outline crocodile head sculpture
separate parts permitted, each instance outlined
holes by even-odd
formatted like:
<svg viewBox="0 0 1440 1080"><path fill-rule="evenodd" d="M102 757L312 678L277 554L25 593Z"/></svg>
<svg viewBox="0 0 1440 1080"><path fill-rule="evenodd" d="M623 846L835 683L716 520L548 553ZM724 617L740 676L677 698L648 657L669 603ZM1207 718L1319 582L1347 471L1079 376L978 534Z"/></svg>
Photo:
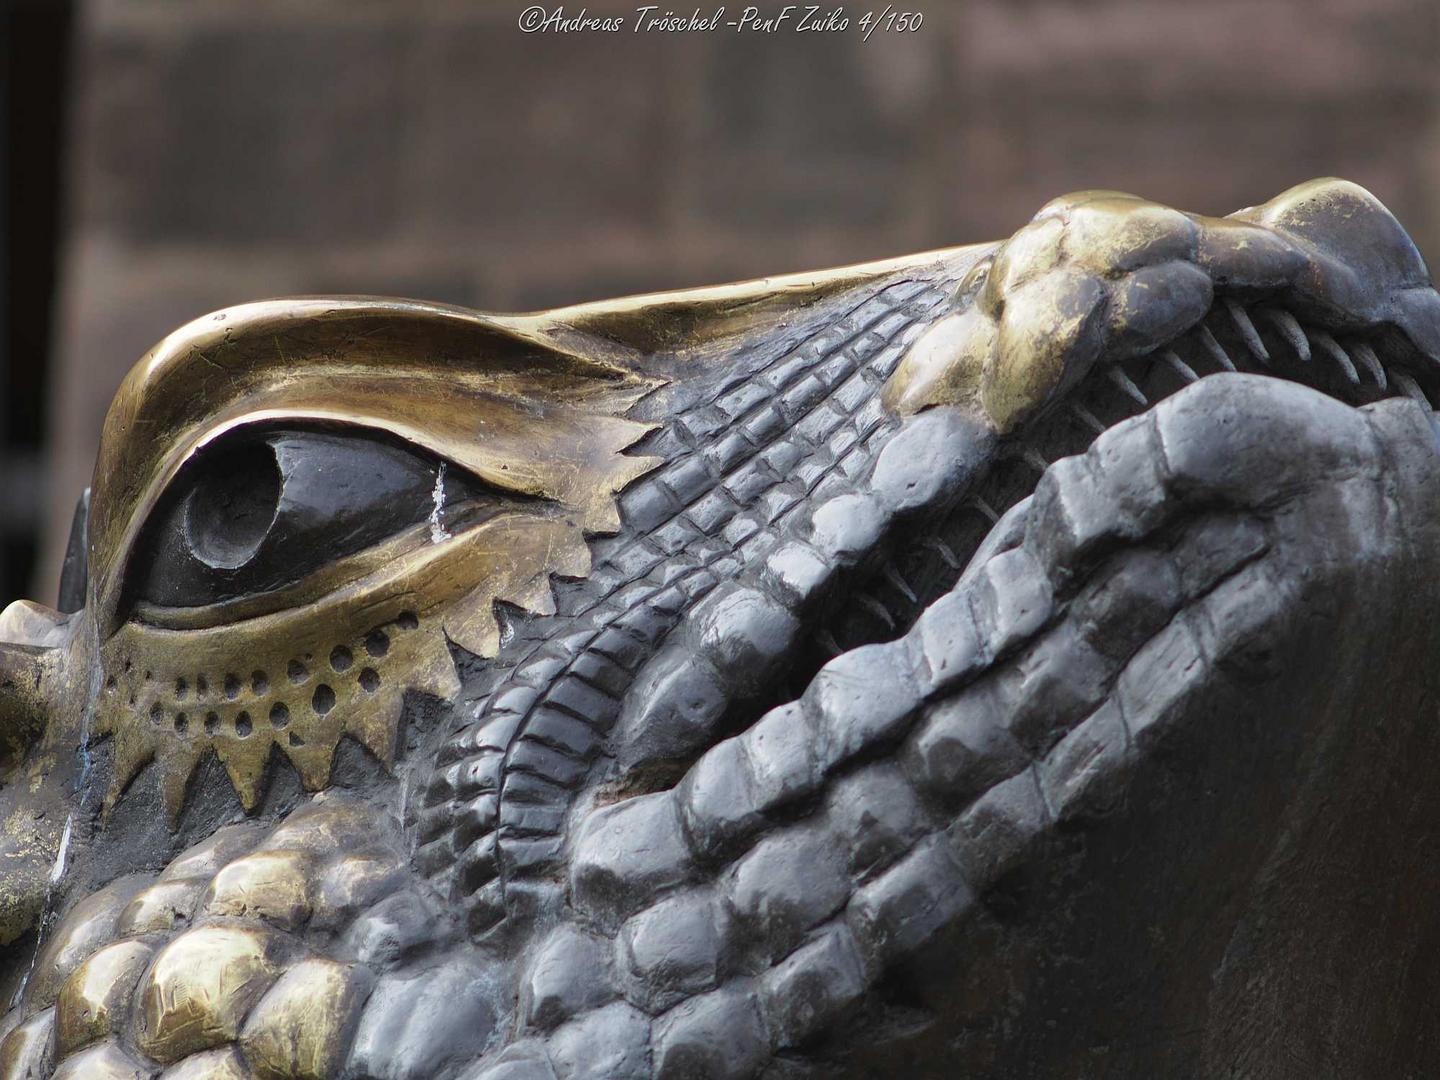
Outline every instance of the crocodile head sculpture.
<svg viewBox="0 0 1440 1080"><path fill-rule="evenodd" d="M1440 435L1440 304L1420 255L1387 210L1353 184L1318 180L1225 219L1183 214L1131 196L1095 191L1054 201L1009 240L811 275L504 317L409 301L327 297L248 304L200 319L159 343L127 377L106 420L93 486L77 517L59 611L20 601L0 615L2 1077L312 1080L874 1076L1295 1077L1429 1074L1439 1056L1440 744Z"/></svg>

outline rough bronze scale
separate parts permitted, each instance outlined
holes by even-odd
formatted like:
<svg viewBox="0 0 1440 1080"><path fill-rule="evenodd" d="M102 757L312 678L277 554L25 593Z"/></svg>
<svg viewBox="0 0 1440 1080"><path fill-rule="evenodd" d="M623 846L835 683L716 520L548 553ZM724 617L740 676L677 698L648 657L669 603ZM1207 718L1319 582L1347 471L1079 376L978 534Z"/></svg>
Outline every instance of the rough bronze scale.
<svg viewBox="0 0 1440 1080"><path fill-rule="evenodd" d="M1224 219L1189 215L1111 191L1057 199L1008 240L813 274L505 317L405 300L337 297L251 303L196 320L147 353L116 394L68 560L60 612L21 600L0 614L0 700L6 772L0 795L0 983L6 992L0 1077L316 1080L870 1076L1252 1077L1430 1075L1440 1059L1440 829L1436 573L1440 542L1435 396L1440 390L1440 305L1422 258L1386 209L1355 185L1326 179Z"/></svg>

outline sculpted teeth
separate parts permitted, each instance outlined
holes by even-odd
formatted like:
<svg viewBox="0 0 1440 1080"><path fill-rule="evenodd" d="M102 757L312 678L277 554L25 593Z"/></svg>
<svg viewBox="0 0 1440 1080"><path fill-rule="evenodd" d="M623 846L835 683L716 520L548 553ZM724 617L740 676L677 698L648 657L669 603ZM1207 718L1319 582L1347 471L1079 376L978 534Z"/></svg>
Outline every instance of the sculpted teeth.
<svg viewBox="0 0 1440 1080"><path fill-rule="evenodd" d="M1229 372L1235 372L1237 368L1228 354L1207 326L1202 323L1198 328L1198 339L1207 352L1222 369Z"/></svg>
<svg viewBox="0 0 1440 1080"><path fill-rule="evenodd" d="M1382 391L1388 389L1388 382L1384 368L1370 345L1364 342L1356 342L1351 347L1351 353L1369 372L1378 388Z"/></svg>
<svg viewBox="0 0 1440 1080"><path fill-rule="evenodd" d="M922 542L923 546L935 552L949 569L957 571L963 569L963 564L953 549L940 536L928 536Z"/></svg>
<svg viewBox="0 0 1440 1080"><path fill-rule="evenodd" d="M1245 309L1233 300L1226 300L1224 304L1247 348L1262 364L1269 366L1270 358L1253 323Z"/></svg>
<svg viewBox="0 0 1440 1080"><path fill-rule="evenodd" d="M974 507L993 524L999 520L999 515L995 510L984 498L977 495L967 499L967 505Z"/></svg>
<svg viewBox="0 0 1440 1080"><path fill-rule="evenodd" d="M1262 312L1265 316L1290 345L1301 362L1308 363L1311 359L1309 342L1301 326L1291 313L1283 309L1271 308Z"/></svg>
<svg viewBox="0 0 1440 1080"><path fill-rule="evenodd" d="M1341 369L1345 376L1352 385L1359 386L1359 376L1348 354L1329 334L1322 331L1316 331L1311 336L1311 340L1332 358Z"/></svg>
<svg viewBox="0 0 1440 1080"><path fill-rule="evenodd" d="M1200 376L1172 350L1167 349L1162 352L1162 357L1169 366L1187 383L1197 382Z"/></svg>
<svg viewBox="0 0 1440 1080"><path fill-rule="evenodd" d="M1141 390L1130 379L1122 369L1116 366L1110 366L1107 371L1107 375L1114 384L1143 408L1148 408L1149 401Z"/></svg>
<svg viewBox="0 0 1440 1080"><path fill-rule="evenodd" d="M1104 424L1087 409L1082 405L1077 403L1070 406L1070 411L1083 425L1087 427L1096 435L1103 433L1106 429Z"/></svg>
<svg viewBox="0 0 1440 1080"><path fill-rule="evenodd" d="M1328 396L1356 406L1389 393L1403 392L1430 407L1423 391L1411 377L1385 368L1375 349L1358 337L1367 330L1348 329L1343 346L1331 333L1310 326L1285 308L1257 305L1247 310L1237 301L1222 297L1184 333L1122 362L1103 358L1057 406L1058 425L1047 420L1036 430L1025 430L1001 445L1005 462L1023 461L1039 476L1064 468L1075 443L1089 443L1112 429L1093 411L1119 422L1126 416L1133 416L1180 387L1202 382L1211 374L1244 372L1248 376L1269 375L1269 380L1329 388ZM903 630L933 597L928 595L936 580L948 580L974 562L975 552L995 546L1007 527L977 491L960 504L984 515L985 522L968 519L950 544L936 534L917 545L930 550L927 575L916 579L925 586L917 590L895 572L900 563L886 562L874 571L875 593L854 592L848 603L864 612L863 635L882 636ZM1034 481L1024 472L1003 469L985 495L1003 511L1014 504L1017 485L1033 493ZM1271 344L1282 339L1297 359L1287 357L1281 371L1267 371L1271 358L1251 318L1258 317L1274 328ZM831 658L858 647L846 634L821 633L817 642ZM1347 379L1343 393L1333 379L1318 377L1325 365L1308 365L1311 358L1333 361ZM1175 373L1155 380L1157 363ZM1295 367L1298 362L1307 363L1310 373Z"/></svg>
<svg viewBox="0 0 1440 1080"><path fill-rule="evenodd" d="M1432 408L1430 402L1418 384L1409 376L1401 372L1396 372L1391 375L1394 382L1407 396L1428 408Z"/></svg>
<svg viewBox="0 0 1440 1080"><path fill-rule="evenodd" d="M1043 475L1049 467L1049 461L1042 455L1032 447L1027 445L1024 449L1023 456L1024 460Z"/></svg>
<svg viewBox="0 0 1440 1080"><path fill-rule="evenodd" d="M862 607L869 611L892 632L897 628L896 620L887 607L880 601L868 593L862 592L856 594L856 602Z"/></svg>
<svg viewBox="0 0 1440 1080"><path fill-rule="evenodd" d="M884 575L887 581L903 596L912 604L918 603L918 597L911 586L894 566L887 564L884 569Z"/></svg>
<svg viewBox="0 0 1440 1080"><path fill-rule="evenodd" d="M1280 305L1257 303L1247 309L1240 300L1216 296L1213 306L1180 335L1122 360L1103 357L1079 385L1057 403L1058 424L1047 420L1036 430L1023 430L1001 445L1006 462L1024 461L1030 468L1022 472L1001 469L984 495L1003 510L1013 505L1017 486L1034 491L1029 471L1041 476L1052 470L1052 459L1065 459L1111 428L1100 416L1116 422L1137 414L1180 387L1203 382L1210 374L1243 372L1339 390L1334 380L1318 377L1325 364L1308 365L1311 359L1332 361L1345 377L1348 390L1328 395L1357 406L1389 393L1405 393L1430 407L1424 393L1411 377L1385 368L1374 347L1359 338L1369 330L1350 328L1342 345L1332 333L1311 326ZM994 535L999 515L977 492L960 503L985 518L958 523L950 544L937 535L917 543L931 551L923 590L891 575L896 564L887 563L873 571L881 583L874 595L855 593L849 602L866 612L866 622L894 631L914 617L910 610L923 605L935 577L943 579L970 563L976 543L983 547ZM1256 327L1263 318L1271 346L1286 351L1281 371L1271 371L1271 355ZM819 642L831 657L854 646L841 634ZM1157 363L1174 373L1150 382ZM1295 366L1299 362L1311 367L1310 375Z"/></svg>

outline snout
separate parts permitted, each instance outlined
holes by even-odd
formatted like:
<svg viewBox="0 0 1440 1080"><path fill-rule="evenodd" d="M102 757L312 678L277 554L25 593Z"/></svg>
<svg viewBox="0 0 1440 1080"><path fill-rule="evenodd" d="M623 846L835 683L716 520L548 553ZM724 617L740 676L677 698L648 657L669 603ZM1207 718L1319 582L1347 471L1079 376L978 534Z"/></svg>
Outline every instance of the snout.
<svg viewBox="0 0 1440 1080"><path fill-rule="evenodd" d="M63 753L66 702L78 702L82 696L63 692L78 619L28 601L16 601L0 612L0 944L11 943L33 928L39 918L61 846L61 838L70 815L70 754Z"/></svg>
<svg viewBox="0 0 1440 1080"><path fill-rule="evenodd" d="M0 612L0 745L7 750L16 749L29 742L44 729L47 711L46 702L58 671L60 655L68 640L70 617L29 601L16 601Z"/></svg>

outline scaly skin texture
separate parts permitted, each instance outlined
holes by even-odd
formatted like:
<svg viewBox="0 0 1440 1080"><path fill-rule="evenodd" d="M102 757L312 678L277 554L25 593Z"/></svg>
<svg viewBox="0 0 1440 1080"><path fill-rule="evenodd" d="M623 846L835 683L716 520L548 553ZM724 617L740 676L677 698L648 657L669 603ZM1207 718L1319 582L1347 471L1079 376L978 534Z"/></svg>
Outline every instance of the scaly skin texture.
<svg viewBox="0 0 1440 1080"><path fill-rule="evenodd" d="M380 430L489 485L450 500L438 470L431 517L354 556L342 530L323 534L335 550L281 593L238 597L244 617L156 611L140 579L158 551L218 551L228 580L256 470L218 469L225 543L210 550L190 490L213 436L118 454L146 473L106 487L118 450L101 450L87 606L70 616L14 606L1 617L0 696L18 749L1 801L9 994L0 1077L500 1080L504 1078L902 1076L1263 1077L1430 1075L1439 1056L1440 912L1436 579L1440 561L1439 304L1420 256L1381 205L1354 185L1323 180L1227 219L1203 219L1109 192L1057 199L1005 244L948 251L827 278L630 301L460 327L414 369L501 349L503 371L463 370L465 402L486 418L474 443L453 411L429 434L366 390L335 391L365 413L338 430ZM202 363L215 410L244 430L291 432L281 505L348 490L342 476L303 488L308 422L335 436L336 413L302 409L322 373L269 383L200 323L151 360L110 429L129 441ZM326 337L338 303L287 315L343 383L345 348L375 350L375 332ZM551 456L537 469L503 418L529 410ZM403 328L443 317L355 309L406 349ZM234 334L288 332L269 310L230 313ZM524 558L484 547L502 521ZM376 485L391 459L367 443ZM566 440L567 423L609 441ZM416 397L446 401L442 377Z"/></svg>

